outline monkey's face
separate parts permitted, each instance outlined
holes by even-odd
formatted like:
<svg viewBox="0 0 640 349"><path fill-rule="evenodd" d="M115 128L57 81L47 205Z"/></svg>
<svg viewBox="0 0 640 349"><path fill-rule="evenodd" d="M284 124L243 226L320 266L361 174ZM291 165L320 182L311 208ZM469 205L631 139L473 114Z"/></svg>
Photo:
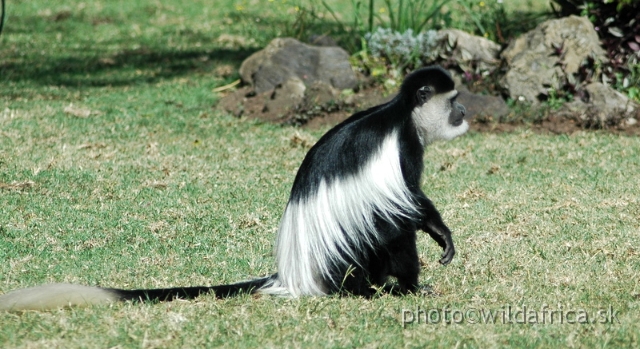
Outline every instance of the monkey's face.
<svg viewBox="0 0 640 349"><path fill-rule="evenodd" d="M442 93L436 93L434 88L430 86L422 86L416 93L416 105L412 113L412 117L422 138L424 146L437 140L450 140L463 134L469 129L469 125L465 119L466 111L465 107L456 101L458 90L453 90Z"/></svg>

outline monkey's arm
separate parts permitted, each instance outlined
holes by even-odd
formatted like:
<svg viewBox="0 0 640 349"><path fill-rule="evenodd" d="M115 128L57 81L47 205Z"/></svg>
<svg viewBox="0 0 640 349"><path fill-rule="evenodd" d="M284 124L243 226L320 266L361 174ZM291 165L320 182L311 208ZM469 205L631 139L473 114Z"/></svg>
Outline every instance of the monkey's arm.
<svg viewBox="0 0 640 349"><path fill-rule="evenodd" d="M450 230L443 221L440 214L430 200L421 192L419 196L418 195L422 217L419 228L429 234L439 245L444 250L439 261L441 264L446 265L450 263L455 253L455 249Z"/></svg>

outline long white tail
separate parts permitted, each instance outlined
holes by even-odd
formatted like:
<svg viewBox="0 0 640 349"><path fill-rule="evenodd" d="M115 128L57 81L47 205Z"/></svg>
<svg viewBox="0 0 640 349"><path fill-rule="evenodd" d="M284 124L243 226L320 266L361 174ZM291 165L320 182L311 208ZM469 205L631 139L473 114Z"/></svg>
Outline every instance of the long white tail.
<svg viewBox="0 0 640 349"><path fill-rule="evenodd" d="M42 310L71 306L81 306L97 304L107 304L117 301L121 298L116 291L95 287L67 284L51 284L41 286L16 290L0 296L0 311Z"/></svg>

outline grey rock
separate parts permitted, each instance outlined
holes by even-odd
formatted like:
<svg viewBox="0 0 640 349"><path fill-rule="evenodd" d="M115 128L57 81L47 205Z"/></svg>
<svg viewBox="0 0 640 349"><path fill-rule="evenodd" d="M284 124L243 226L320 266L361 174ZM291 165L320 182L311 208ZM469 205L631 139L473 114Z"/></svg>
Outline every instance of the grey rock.
<svg viewBox="0 0 640 349"><path fill-rule="evenodd" d="M238 117L244 117L277 123L290 122L300 110L321 109L329 105L338 103L341 91L324 82L317 81L308 86L295 76L270 90L257 94L249 87L244 87L222 98L218 107Z"/></svg>
<svg viewBox="0 0 640 349"><path fill-rule="evenodd" d="M623 94L604 84L600 83L591 83L584 88L588 95L588 99L585 101L577 99L562 106L558 113L558 115L571 119L575 119L583 125L590 127L619 126L632 126L637 120L635 119L640 111L640 106L635 102Z"/></svg>
<svg viewBox="0 0 640 349"><path fill-rule="evenodd" d="M277 38L272 41L262 50L252 55L243 62L240 69L240 74L243 81L252 85L257 94L273 89L293 77L300 79L306 86L318 81L322 81L340 90L355 88L358 82L349 62L349 54L340 47L318 47L305 44L291 38Z"/></svg>
<svg viewBox="0 0 640 349"><path fill-rule="evenodd" d="M591 83L584 88L589 93L589 102L596 107L605 113L609 114L620 113L625 114L625 115L634 113L638 107L636 103L623 94L608 86L601 83Z"/></svg>
<svg viewBox="0 0 640 349"><path fill-rule="evenodd" d="M624 119L633 117L638 109L638 104L623 94L608 86L601 83L591 83L584 88L588 92L589 98L589 104L593 113L590 117L595 117L597 122L602 125L614 122L615 123Z"/></svg>
<svg viewBox="0 0 640 349"><path fill-rule="evenodd" d="M472 35L460 30L454 29L445 29L437 32L437 40L439 43L439 51L442 58L456 62L463 70L467 71L471 70L471 64L482 70L491 70L498 66L500 62L499 57L500 45L486 38Z"/></svg>
<svg viewBox="0 0 640 349"><path fill-rule="evenodd" d="M304 100L305 105L309 106L316 105L324 105L331 102L336 101L340 94L340 91L334 88L330 85L325 82L317 81L308 86L307 93L305 93Z"/></svg>
<svg viewBox="0 0 640 349"><path fill-rule="evenodd" d="M483 117L490 117L495 120L497 120L509 114L509 108L503 99L499 97L493 96L474 94L465 90L461 90L458 96L457 101L466 107L467 113L466 118Z"/></svg>
<svg viewBox="0 0 640 349"><path fill-rule="evenodd" d="M291 77L283 83L276 86L270 93L265 94L269 96L265 100L265 106L262 112L269 112L280 118L285 115L288 111L301 103L305 96L306 86L298 77Z"/></svg>
<svg viewBox="0 0 640 349"><path fill-rule="evenodd" d="M331 37L326 35L311 35L309 38L309 44L316 46L321 46L330 47L339 46L337 42Z"/></svg>
<svg viewBox="0 0 640 349"><path fill-rule="evenodd" d="M591 57L597 61L602 61L606 58L604 51L600 46L599 38L591 22L586 17L571 16L560 19L551 20L541 23L538 27L513 41L505 50L502 55L509 68L501 83L508 91L510 96L515 99L522 97L533 104L539 102L539 96L547 94L549 88L558 89L562 87L565 81L574 82L575 78L572 74L576 74L587 58Z"/></svg>
<svg viewBox="0 0 640 349"><path fill-rule="evenodd" d="M503 98L497 96L487 95L483 95L470 92L462 82L462 78L453 71L450 71L452 77L456 88L460 92L456 100L464 106L465 106L467 113L466 118L470 119L476 117L486 118L489 117L494 120L498 120L503 117L509 114L509 108Z"/></svg>

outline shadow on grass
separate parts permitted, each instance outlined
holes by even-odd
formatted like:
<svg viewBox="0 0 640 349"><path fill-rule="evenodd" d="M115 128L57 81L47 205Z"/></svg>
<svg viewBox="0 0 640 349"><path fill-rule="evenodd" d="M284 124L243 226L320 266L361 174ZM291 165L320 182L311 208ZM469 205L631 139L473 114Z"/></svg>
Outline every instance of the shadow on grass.
<svg viewBox="0 0 640 349"><path fill-rule="evenodd" d="M104 17L90 17L67 10L46 17L29 15L14 18L10 27L6 28L6 34L40 43L54 40L54 35L61 35L66 42L63 51L31 44L25 41L17 43L13 49L8 46L0 47L0 82L22 82L45 86L59 86L75 88L89 87L122 86L153 83L164 80L184 76L213 74L218 65L229 65L235 73L244 59L261 48L264 43L277 36L292 36L304 41L312 34L333 34L339 32L338 24L316 18L299 18L264 16L257 11L252 14L230 12L229 17L233 22L232 27L242 27L243 35L230 35L247 41L243 43L231 43L232 49L222 47L225 43L217 42L227 29L207 31L196 30L189 26L181 27L170 25L156 27L161 33L154 37L130 37L127 23L134 22L134 18ZM96 27L104 25L111 26L120 30L119 35L96 41L91 39ZM170 39L179 40L183 49L166 48L160 44ZM132 47L139 44L140 49L108 52L109 47Z"/></svg>
<svg viewBox="0 0 640 349"><path fill-rule="evenodd" d="M228 64L237 68L243 60L259 48L198 50L166 51L142 48L135 50L124 51L115 55L100 57L91 57L80 54L63 57L47 58L38 57L17 62L0 62L0 80L17 82L22 81L30 81L38 84L71 87L87 87L122 86L156 82L160 80L178 77L199 72L205 74L211 71L218 64Z"/></svg>

